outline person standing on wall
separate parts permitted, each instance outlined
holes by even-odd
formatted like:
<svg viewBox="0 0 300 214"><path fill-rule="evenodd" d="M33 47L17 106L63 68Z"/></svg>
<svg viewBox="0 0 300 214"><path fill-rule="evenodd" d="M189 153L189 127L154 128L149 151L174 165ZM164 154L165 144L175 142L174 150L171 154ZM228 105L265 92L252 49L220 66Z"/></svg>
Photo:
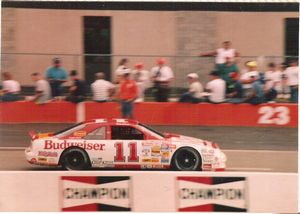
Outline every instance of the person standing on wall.
<svg viewBox="0 0 300 214"><path fill-rule="evenodd" d="M153 67L151 70L151 74L152 80L154 84L154 90L155 98L157 102L168 102L168 100L170 92L170 83L174 76L172 69L168 66L166 64L166 60L162 58L161 58L157 60L157 66Z"/></svg>
<svg viewBox="0 0 300 214"><path fill-rule="evenodd" d="M214 56L215 56L215 60L216 68L218 71L226 61L226 57L233 59L233 62L238 63L238 58L240 57L240 53L235 50L237 49L232 48L231 45L232 45L230 41L224 41L223 43L223 47L210 52L200 54L199 56L201 57Z"/></svg>
<svg viewBox="0 0 300 214"><path fill-rule="evenodd" d="M123 70L122 74L122 78L120 82L120 89L118 93L118 97L120 100L122 117L125 118L133 119L134 118L133 111L134 106L133 105L135 99L137 98L138 94L138 89L136 84L135 81L130 79L130 71L128 68L127 70Z"/></svg>
<svg viewBox="0 0 300 214"><path fill-rule="evenodd" d="M135 80L138 87L138 97L136 100L136 102L144 102L145 96L145 91L148 87L149 83L149 71L145 70L144 68L144 64L142 63L138 63L136 64L135 65L135 70L132 71L133 79L134 80Z"/></svg>
<svg viewBox="0 0 300 214"><path fill-rule="evenodd" d="M58 58L54 58L53 61L53 66L49 67L46 71L46 78L50 84L51 88L51 93L53 97L61 96L62 92L62 84L66 82L67 80L67 72L61 65L61 60Z"/></svg>

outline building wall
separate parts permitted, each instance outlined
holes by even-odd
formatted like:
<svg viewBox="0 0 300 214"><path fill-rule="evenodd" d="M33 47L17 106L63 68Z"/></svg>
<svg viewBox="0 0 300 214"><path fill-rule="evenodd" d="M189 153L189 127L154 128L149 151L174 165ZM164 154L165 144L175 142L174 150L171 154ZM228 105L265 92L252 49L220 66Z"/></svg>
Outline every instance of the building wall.
<svg viewBox="0 0 300 214"><path fill-rule="evenodd" d="M2 56L2 70L10 70L22 85L32 85L30 78L30 72L44 72L47 67L51 65L51 59L62 54L64 66L68 70L77 69L83 77L84 62L82 57L83 51L83 16L112 16L112 54L119 55L113 57L112 70L116 68L119 60L127 55L137 55L129 57L131 68L135 62L143 61L147 70L154 66L157 56L172 56L176 55L181 57L165 57L175 72L176 77L173 86L186 86L185 75L190 72L198 72L203 82L207 82L207 74L213 67L214 59L194 57L200 53L213 50L219 47L223 41L228 40L232 41L234 47L244 56L282 56L284 52L284 18L298 17L298 12L218 12L196 11L134 11L70 10L32 9L17 9L3 8L2 27L2 35L2 52L33 53L42 53L37 55L30 55ZM153 57L146 57L142 55L153 55Z"/></svg>

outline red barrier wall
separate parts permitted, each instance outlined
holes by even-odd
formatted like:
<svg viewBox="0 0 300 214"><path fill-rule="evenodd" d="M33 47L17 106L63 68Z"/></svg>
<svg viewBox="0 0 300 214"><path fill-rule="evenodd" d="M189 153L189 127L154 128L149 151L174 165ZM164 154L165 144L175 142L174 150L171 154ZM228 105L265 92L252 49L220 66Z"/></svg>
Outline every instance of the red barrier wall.
<svg viewBox="0 0 300 214"><path fill-rule="evenodd" d="M298 104L266 104L255 106L248 104L241 104L237 105L233 104L211 104L207 103L195 104L181 104L173 102L163 103L145 102L147 103L135 103L135 118L141 122L148 124L159 125L197 125L220 126L273 126L294 127L298 127ZM112 118L120 117L120 109L118 103L98 103L88 102L85 104L86 108L86 113L85 118L87 119L111 117Z"/></svg>
<svg viewBox="0 0 300 214"><path fill-rule="evenodd" d="M6 102L0 103L0 123L19 123L42 122L76 122L76 105L69 102L53 102L39 105L32 102L20 101L18 102Z"/></svg>
<svg viewBox="0 0 300 214"><path fill-rule="evenodd" d="M172 102L166 103L144 102L146 103L135 103L135 118L143 123L155 125L193 125L216 126L267 126L290 127L298 127L298 104L266 104L255 106L248 104L210 104L206 103L196 104L184 104ZM119 104L114 102L108 103L104 103L86 102L81 104L84 108L77 112L77 105L67 102L54 102L42 105L37 105L31 102L24 102L5 103L0 103L0 123L9 123L52 122L76 122L78 116L83 113L86 120L97 118L116 118L121 117Z"/></svg>

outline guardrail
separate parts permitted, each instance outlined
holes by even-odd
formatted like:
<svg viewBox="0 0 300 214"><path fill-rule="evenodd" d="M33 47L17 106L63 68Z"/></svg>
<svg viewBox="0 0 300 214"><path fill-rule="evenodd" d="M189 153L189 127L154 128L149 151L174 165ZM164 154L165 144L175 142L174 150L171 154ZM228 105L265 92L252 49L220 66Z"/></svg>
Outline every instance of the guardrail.
<svg viewBox="0 0 300 214"><path fill-rule="evenodd" d="M296 104L270 103L253 106L249 104L211 104L207 103L193 104L188 104L172 102L165 103L149 102L137 103L134 105L135 118L141 122L151 125L192 125L215 126L245 126L258 127L263 126L286 127L298 127L298 105ZM25 101L18 101L20 102L0 103L0 123L71 123L98 118L117 118L121 117L119 104L116 102L98 103L94 102L86 102L75 104L63 101L53 102L40 105Z"/></svg>
<svg viewBox="0 0 300 214"><path fill-rule="evenodd" d="M182 211L223 212L254 212L281 213L297 213L298 196L297 191L297 173L268 173L222 172L218 173L202 172L124 171L103 171L59 172L6 172L0 174L0 211L100 211L170 212Z"/></svg>

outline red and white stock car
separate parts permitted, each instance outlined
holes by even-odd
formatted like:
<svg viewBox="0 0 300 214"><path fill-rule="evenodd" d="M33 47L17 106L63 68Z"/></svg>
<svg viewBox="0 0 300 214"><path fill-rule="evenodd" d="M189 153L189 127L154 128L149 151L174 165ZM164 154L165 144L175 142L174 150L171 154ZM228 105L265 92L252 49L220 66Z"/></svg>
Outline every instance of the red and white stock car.
<svg viewBox="0 0 300 214"><path fill-rule="evenodd" d="M192 170L204 170L221 171L225 169L226 156L219 148L217 144L208 141L180 135L165 133L160 133L145 125L133 120L121 119L97 119L77 124L71 127L56 133L37 134L33 132L29 133L32 139L31 144L25 151L26 158L29 163L38 165L57 166L61 166L69 170L80 170L92 168L105 168L148 169L171 168L175 170L189 171Z"/></svg>

